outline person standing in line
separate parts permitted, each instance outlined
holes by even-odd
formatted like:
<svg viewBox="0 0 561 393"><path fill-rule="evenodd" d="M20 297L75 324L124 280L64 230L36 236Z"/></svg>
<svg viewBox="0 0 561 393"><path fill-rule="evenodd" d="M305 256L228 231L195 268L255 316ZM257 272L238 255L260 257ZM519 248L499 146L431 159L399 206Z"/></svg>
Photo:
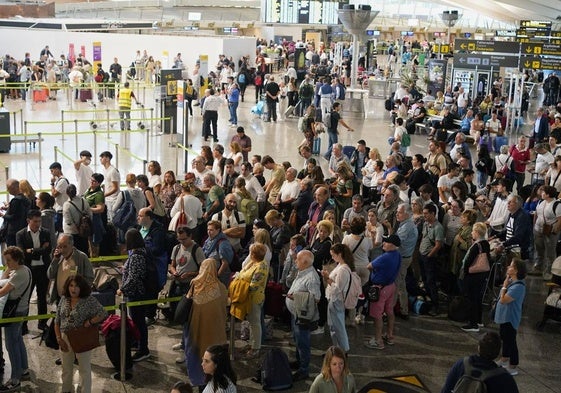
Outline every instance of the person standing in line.
<svg viewBox="0 0 561 393"><path fill-rule="evenodd" d="M237 109L239 104L240 96L240 90L238 84L234 82L234 76L230 76L228 79L229 83L227 91L227 96L228 104L230 115L229 124L230 122L230 127L237 127L238 120Z"/></svg>
<svg viewBox="0 0 561 393"><path fill-rule="evenodd" d="M26 226L26 216L31 204L30 202L21 192L18 179L8 179L6 182L6 187L9 194L13 196L10 202L0 207L0 215L3 219L2 228L6 232L4 238L0 239L0 242L5 242L7 246L16 246L16 233Z"/></svg>
<svg viewBox="0 0 561 393"><path fill-rule="evenodd" d="M88 150L84 150L80 152L80 159L74 162L74 168L76 172L75 174L77 182L77 196L83 196L85 192L86 192L90 185L90 180L94 170L90 167L92 155Z"/></svg>
<svg viewBox="0 0 561 393"><path fill-rule="evenodd" d="M130 122L131 116L130 112L132 107L132 100L133 98L138 106L139 102L135 96L130 86L129 82L125 82L124 87L119 90L118 94L119 116L121 120L120 123L120 127L121 131L127 130L130 131Z"/></svg>
<svg viewBox="0 0 561 393"><path fill-rule="evenodd" d="M214 142L218 142L217 130L218 114L218 110L224 101L221 97L217 96L214 89L206 89L205 92L205 97L203 105L202 103L203 121L203 135L205 143L211 135L211 126L212 128L212 134Z"/></svg>
<svg viewBox="0 0 561 393"><path fill-rule="evenodd" d="M62 353L62 392L70 392L73 388L72 383L74 371L73 367L75 359L78 359L81 391L85 393L91 393L92 389L91 364L92 350L80 353L75 353L71 343L68 338L67 331L81 327L90 327L103 321L106 317L107 313L95 297L91 296L91 288L87 281L80 275L75 275L67 278L64 285L64 295L58 305L55 320L55 329L56 339Z"/></svg>
<svg viewBox="0 0 561 393"><path fill-rule="evenodd" d="M277 104L279 100L280 94L280 87L275 81L273 75L270 75L267 83L265 87L266 97L266 102L268 110L267 117L267 122L271 121L276 122L277 120Z"/></svg>
<svg viewBox="0 0 561 393"><path fill-rule="evenodd" d="M55 199L55 203L54 208L56 212L55 219L55 229L58 233L62 231L62 207L64 203L68 200L68 196L66 194L66 190L69 184L68 179L63 175L62 170L62 165L58 162L53 162L49 168L52 176L51 181L51 194Z"/></svg>
<svg viewBox="0 0 561 393"><path fill-rule="evenodd" d="M501 358L499 364L507 369L512 376L518 375L519 354L516 340L516 336L522 317L522 308L526 292L525 279L527 272L526 264L524 260L514 258L508 267L505 279L499 293L499 297L496 306L494 322L500 325L500 335L503 345Z"/></svg>
<svg viewBox="0 0 561 393"><path fill-rule="evenodd" d="M227 345L214 345L208 348L207 348L203 356L202 365L203 370L206 375L206 386L202 392L203 393L237 393L237 389L236 385L237 381L237 376L231 364Z"/></svg>
<svg viewBox="0 0 561 393"><path fill-rule="evenodd" d="M338 143L338 128L339 124L347 128L348 131L354 131L342 118L340 112L342 108L340 102L335 102L332 107L330 115L330 121L327 132L329 137L329 143L328 149L324 157L328 160L330 159L332 150L334 144Z"/></svg>
<svg viewBox="0 0 561 393"><path fill-rule="evenodd" d="M114 206L120 190L120 175L118 169L111 164L111 160L113 157L112 153L108 151L105 151L100 154L100 162L103 167L103 173L104 177L103 184L103 188L105 200L105 204L107 208L107 219L110 223L114 215Z"/></svg>

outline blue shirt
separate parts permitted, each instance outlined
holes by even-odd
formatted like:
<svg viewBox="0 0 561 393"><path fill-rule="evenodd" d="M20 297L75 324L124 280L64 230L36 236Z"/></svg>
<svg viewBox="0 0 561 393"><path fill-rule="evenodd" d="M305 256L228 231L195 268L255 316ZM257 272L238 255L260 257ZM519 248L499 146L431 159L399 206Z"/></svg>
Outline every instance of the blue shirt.
<svg viewBox="0 0 561 393"><path fill-rule="evenodd" d="M228 97L228 101L231 102L239 102L240 90L236 88L235 88L231 90L229 95Z"/></svg>
<svg viewBox="0 0 561 393"><path fill-rule="evenodd" d="M496 305L495 319L494 323L501 324L510 322L514 329L518 329L521 321L522 307L526 290L524 280L517 280L508 285L506 293L509 296L514 299L511 303L501 304L499 300Z"/></svg>
<svg viewBox="0 0 561 393"><path fill-rule="evenodd" d="M400 269L402 257L398 250L385 252L371 262L373 268L370 277L370 281L375 284L382 285L389 285L395 282Z"/></svg>
<svg viewBox="0 0 561 393"><path fill-rule="evenodd" d="M401 245L399 249L400 254L405 257L411 257L413 253L417 243L418 237L418 232L417 227L413 221L411 217L406 220L400 223L398 228L395 234L401 239Z"/></svg>

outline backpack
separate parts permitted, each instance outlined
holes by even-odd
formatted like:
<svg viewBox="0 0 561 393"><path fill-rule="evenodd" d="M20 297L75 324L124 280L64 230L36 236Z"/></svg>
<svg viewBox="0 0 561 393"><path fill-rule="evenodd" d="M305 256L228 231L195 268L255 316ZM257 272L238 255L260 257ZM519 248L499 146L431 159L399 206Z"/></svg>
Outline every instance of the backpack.
<svg viewBox="0 0 561 393"><path fill-rule="evenodd" d="M263 81L262 82L262 77L260 75L256 75L258 76L255 76L254 81L255 86L261 86Z"/></svg>
<svg viewBox="0 0 561 393"><path fill-rule="evenodd" d="M300 94L301 98L311 98L314 94L314 87L308 83L304 83L301 87L300 90Z"/></svg>
<svg viewBox="0 0 561 393"><path fill-rule="evenodd" d="M322 121L325 126L327 129L331 129L332 128L331 119L331 112L327 112L322 114Z"/></svg>
<svg viewBox="0 0 561 393"><path fill-rule="evenodd" d="M401 146L404 147L409 147L411 144L411 138L408 132L404 132L402 135L401 140Z"/></svg>
<svg viewBox="0 0 561 393"><path fill-rule="evenodd" d="M385 100L384 105L386 111L392 111L393 107L393 105L392 100L388 98L388 99Z"/></svg>
<svg viewBox="0 0 561 393"><path fill-rule="evenodd" d="M499 367L489 370L484 370L478 369L472 366L469 357L465 357L463 361L464 367L464 375L462 375L453 388L452 392L457 393L487 393L487 386L485 385L485 381L491 378L508 372L505 368Z"/></svg>
<svg viewBox="0 0 561 393"><path fill-rule="evenodd" d="M260 368L260 380L263 390L275 391L280 390L286 390L292 388L292 375L288 357L282 349L278 348L271 348L265 355Z"/></svg>
<svg viewBox="0 0 561 393"><path fill-rule="evenodd" d="M124 200L120 207L116 211L113 220L114 225L119 229L125 231L131 227L135 225L136 221L137 213L136 208L134 204L130 195L129 191L122 191Z"/></svg>
<svg viewBox="0 0 561 393"><path fill-rule="evenodd" d="M91 219L89 215L84 212L85 204L84 200L82 198L82 210L78 209L78 207L72 202L69 203L80 213L80 217L79 221L76 225L78 230L79 236L83 238L88 238L92 233L93 224Z"/></svg>
<svg viewBox="0 0 561 393"><path fill-rule="evenodd" d="M156 260L148 249L146 249L146 265L145 274L143 278L144 292L149 297L157 295L161 288L159 282L159 275L157 267Z"/></svg>
<svg viewBox="0 0 561 393"><path fill-rule="evenodd" d="M199 264L196 259L196 252L197 250L200 246L195 242L194 241L192 247L191 252L191 256L193 261L197 267L197 271L200 267ZM181 245L177 244L173 249L171 256L171 260L174 260L177 256L179 249Z"/></svg>
<svg viewBox="0 0 561 393"><path fill-rule="evenodd" d="M239 73L238 78L238 82L242 84L245 84L246 82L246 75L243 73Z"/></svg>
<svg viewBox="0 0 561 393"><path fill-rule="evenodd" d="M242 267L242 262L239 257L235 250L233 252L233 257L231 262L230 263L229 267L231 272L237 272L241 271ZM229 241L225 238L223 238L218 241L214 247L213 250L219 252L219 248L220 244L224 241ZM220 262L218 260L218 266L220 266Z"/></svg>
<svg viewBox="0 0 561 393"><path fill-rule="evenodd" d="M351 271L350 273L351 277L348 288L346 292L344 300L344 304L346 309L354 309L357 305L359 297L362 293L362 289L361 280L357 273Z"/></svg>
<svg viewBox="0 0 561 393"><path fill-rule="evenodd" d="M246 224L251 223L258 217L258 203L254 200L250 198L246 198L241 200L240 207L240 212L244 215Z"/></svg>

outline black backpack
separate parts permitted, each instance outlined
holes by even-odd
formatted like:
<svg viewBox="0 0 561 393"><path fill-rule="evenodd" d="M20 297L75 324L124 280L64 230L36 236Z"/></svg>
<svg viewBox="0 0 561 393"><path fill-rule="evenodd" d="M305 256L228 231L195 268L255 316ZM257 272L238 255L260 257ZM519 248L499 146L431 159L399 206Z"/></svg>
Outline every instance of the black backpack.
<svg viewBox="0 0 561 393"><path fill-rule="evenodd" d="M499 367L489 370L484 370L473 367L468 356L463 359L464 369L464 373L457 382L451 392L458 393L487 393L487 387L485 383L486 380L491 378L508 372L505 368Z"/></svg>
<svg viewBox="0 0 561 393"><path fill-rule="evenodd" d="M292 388L292 375L288 357L282 349L278 348L273 348L266 353L261 365L260 373L262 388L265 390L271 391L286 390Z"/></svg>
<svg viewBox="0 0 561 393"><path fill-rule="evenodd" d="M123 194L123 201L120 207L116 211L113 220L114 225L121 230L125 231L132 227L136 224L136 219L137 215L136 208L128 191L121 191Z"/></svg>

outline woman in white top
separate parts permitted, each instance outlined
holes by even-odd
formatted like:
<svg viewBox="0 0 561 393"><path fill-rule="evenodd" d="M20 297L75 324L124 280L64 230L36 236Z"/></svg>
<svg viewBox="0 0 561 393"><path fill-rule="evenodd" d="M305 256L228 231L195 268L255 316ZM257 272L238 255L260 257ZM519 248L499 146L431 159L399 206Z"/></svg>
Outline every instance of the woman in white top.
<svg viewBox="0 0 561 393"><path fill-rule="evenodd" d="M361 279L361 285L365 285L368 281L370 273L367 267L370 261L369 255L373 248L372 237L365 235L366 221L363 217L357 216L352 219L350 225L350 233L344 236L342 243L348 246L352 253L354 258L356 272Z"/></svg>
<svg viewBox="0 0 561 393"><path fill-rule="evenodd" d="M556 156L555 158L554 165L552 165L546 174L545 179L545 184L549 185L556 188L557 192L561 192L561 156Z"/></svg>
<svg viewBox="0 0 561 393"><path fill-rule="evenodd" d="M325 294L328 301L328 314L327 319L333 344L341 348L346 354L350 349L348 337L345 326L345 295L351 283L352 275L351 273L354 269L354 260L352 252L347 245L336 243L331 247L330 252L332 259L338 264L330 273L328 269L323 269L321 273L323 278L327 284Z"/></svg>
<svg viewBox="0 0 561 393"><path fill-rule="evenodd" d="M206 350L203 356L202 363L202 367L206 377L206 386L202 393L237 393L236 383L237 381L237 376L231 365L228 350L228 345L213 345Z"/></svg>
<svg viewBox="0 0 561 393"><path fill-rule="evenodd" d="M384 233L384 229L383 225L379 222L377 216L377 212L375 208L371 208L368 212L368 220L366 224L366 228L365 235L370 238L372 243L372 247L369 256L369 261L371 261L376 257L382 254L382 248L381 250L382 241L382 237Z"/></svg>
<svg viewBox="0 0 561 393"><path fill-rule="evenodd" d="M155 194L158 195L160 192L162 184L162 180L161 178L162 172L161 167L158 161L149 161L148 166L149 177L148 175L149 182L148 186L152 188Z"/></svg>
<svg viewBox="0 0 561 393"><path fill-rule="evenodd" d="M362 169L363 179L363 186L371 188L377 187L378 180L383 177L383 171L384 163L374 157L375 153L371 150L369 154L369 160Z"/></svg>
<svg viewBox="0 0 561 393"><path fill-rule="evenodd" d="M192 195L192 189L193 185L188 183L181 184L182 192L180 196L176 200L170 212L170 217L174 217L177 213L181 211L181 205L183 202L183 208L185 213L187 217L187 227L193 229L197 226L198 222L203 216L202 209L202 204L200 200L196 197Z"/></svg>
<svg viewBox="0 0 561 393"><path fill-rule="evenodd" d="M496 172L501 172L501 170L505 167L510 170L512 164L513 158L509 153L509 147L508 145L504 145L500 147L500 154L494 157L495 162Z"/></svg>
<svg viewBox="0 0 561 393"><path fill-rule="evenodd" d="M234 170L238 173L240 173L240 167L243 160L243 156L242 149L239 143L237 142L231 142L230 145L230 152L226 158L232 158L234 161Z"/></svg>
<svg viewBox="0 0 561 393"><path fill-rule="evenodd" d="M543 280L551 280L551 265L556 256L555 250L558 236L561 229L561 207L558 201L555 199L558 193L554 187L550 186L543 186L543 190L541 195L543 200L537 205L535 213L534 236L534 241L535 247L538 257L536 265L543 271Z"/></svg>

